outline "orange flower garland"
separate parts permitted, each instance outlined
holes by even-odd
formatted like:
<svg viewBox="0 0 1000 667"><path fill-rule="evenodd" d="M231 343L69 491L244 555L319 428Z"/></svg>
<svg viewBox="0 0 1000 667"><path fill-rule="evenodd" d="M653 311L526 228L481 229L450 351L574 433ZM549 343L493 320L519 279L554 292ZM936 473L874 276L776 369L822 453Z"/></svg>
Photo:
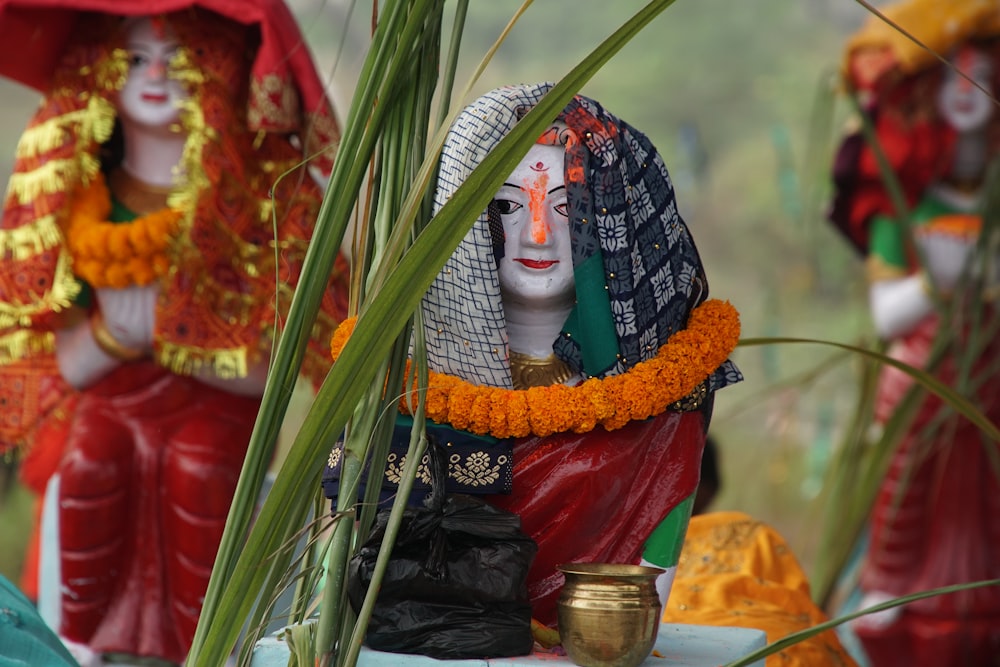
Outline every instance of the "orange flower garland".
<svg viewBox="0 0 1000 667"><path fill-rule="evenodd" d="M65 233L67 245L72 256L74 273L95 287L113 287L118 288L147 285L166 273L170 265L166 250L178 227L181 213L168 208L137 218L130 222L114 223L106 221L111 209L110 195L102 176L98 176L89 187L78 191L71 206Z"/></svg>
<svg viewBox="0 0 1000 667"><path fill-rule="evenodd" d="M591 378L577 386L551 385L518 390L475 385L448 374L430 372L426 396L426 416L434 421L477 434L489 434L498 438L541 436L570 431L580 433L591 431L599 425L608 430L621 428L631 421L645 419L662 413L672 403L685 397L721 365L735 348L740 336L739 314L729 302L708 299L692 311L687 328L672 335L653 358L637 364L622 374L601 379ZM353 316L340 324L331 341L332 356L336 362L358 319ZM417 400L417 387L413 385L413 403ZM406 413L405 401L399 408Z"/></svg>

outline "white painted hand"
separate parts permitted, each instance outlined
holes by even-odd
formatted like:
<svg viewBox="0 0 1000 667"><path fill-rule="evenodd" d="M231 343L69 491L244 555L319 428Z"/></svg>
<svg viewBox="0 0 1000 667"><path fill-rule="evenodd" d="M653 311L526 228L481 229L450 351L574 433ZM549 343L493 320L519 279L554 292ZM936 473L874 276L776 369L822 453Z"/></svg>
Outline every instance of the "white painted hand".
<svg viewBox="0 0 1000 667"><path fill-rule="evenodd" d="M899 618L902 612L902 607L898 606L861 616L851 621L852 626L858 629L881 630L895 623ZM859 605L859 610L867 609L874 605L889 601L897 597L883 591L872 591L864 594Z"/></svg>
<svg viewBox="0 0 1000 667"><path fill-rule="evenodd" d="M917 237L916 241L922 250L925 262L925 268L936 290L950 292L956 287L963 274L975 248L976 240L941 234L936 234L928 237Z"/></svg>
<svg viewBox="0 0 1000 667"><path fill-rule="evenodd" d="M148 351L152 349L155 318L155 310L159 289L156 283L147 286L120 288L100 288L96 290L96 297L105 325L117 341L128 348Z"/></svg>
<svg viewBox="0 0 1000 667"><path fill-rule="evenodd" d="M927 290L924 277L918 274L902 278L872 282L869 292L870 306L874 326L879 336L887 341L909 332L934 310L934 302Z"/></svg>

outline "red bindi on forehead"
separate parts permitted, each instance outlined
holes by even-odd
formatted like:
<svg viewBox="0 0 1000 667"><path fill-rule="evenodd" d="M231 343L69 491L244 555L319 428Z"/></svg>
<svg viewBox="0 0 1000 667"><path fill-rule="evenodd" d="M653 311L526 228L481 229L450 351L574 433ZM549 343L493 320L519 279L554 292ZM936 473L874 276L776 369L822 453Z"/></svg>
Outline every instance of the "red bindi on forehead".
<svg viewBox="0 0 1000 667"><path fill-rule="evenodd" d="M963 45L954 58L954 65L962 72L968 75L972 70L982 56L982 52L972 45Z"/></svg>
<svg viewBox="0 0 1000 667"><path fill-rule="evenodd" d="M167 23L165 17L161 16L153 16L150 20L152 30L155 37L160 40L165 40L167 35Z"/></svg>

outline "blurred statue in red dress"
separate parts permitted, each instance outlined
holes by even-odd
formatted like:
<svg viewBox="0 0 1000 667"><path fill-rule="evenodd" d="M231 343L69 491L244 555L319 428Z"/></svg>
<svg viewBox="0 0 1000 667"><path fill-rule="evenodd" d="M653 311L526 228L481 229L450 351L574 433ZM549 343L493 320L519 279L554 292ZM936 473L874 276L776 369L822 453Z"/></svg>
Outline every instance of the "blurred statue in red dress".
<svg viewBox="0 0 1000 667"><path fill-rule="evenodd" d="M0 354L2 446L23 448L36 486L57 474L61 599L58 632L84 662L152 660L168 664L184 662L265 385L276 323L289 303L322 195L302 161L328 171L338 136L336 121L292 16L280 0L218 0L214 2L77 2L70 11L54 0L0 0L1 74L41 90L44 97L19 144L0 225ZM343 263L331 281L303 374L317 382L325 375L329 334L345 311Z"/></svg>
<svg viewBox="0 0 1000 667"><path fill-rule="evenodd" d="M1000 3L959 3L936 0L910 0L884 10L896 23L947 58L946 65L875 17L850 43L846 66L847 84L858 91L887 161L900 185L905 214L892 201L875 152L858 134L845 140L835 171L838 189L832 219L866 256L872 315L878 335L891 342L888 353L902 362L928 371L966 397L995 424L1000 423L1000 350L995 267L997 233L982 215L988 193L987 170L1000 148L1000 115L994 98L1000 89ZM1000 469L995 465L1000 446L934 396L926 396L897 447L872 509L869 544L861 575L862 607L903 595L937 587L1000 577ZM1000 589L993 587L930 598L858 619L854 627L874 665L997 665L1000 654ZM890 366L881 371L874 416L882 424L891 419L914 384L911 376Z"/></svg>

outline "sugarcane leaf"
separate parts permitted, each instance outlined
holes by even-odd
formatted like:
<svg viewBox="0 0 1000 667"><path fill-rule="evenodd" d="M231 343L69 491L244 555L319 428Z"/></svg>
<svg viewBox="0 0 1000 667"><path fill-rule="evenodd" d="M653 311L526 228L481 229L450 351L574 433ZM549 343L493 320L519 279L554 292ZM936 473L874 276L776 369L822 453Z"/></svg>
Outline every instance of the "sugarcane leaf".
<svg viewBox="0 0 1000 667"><path fill-rule="evenodd" d="M918 383L937 396L950 407L976 425L986 436L995 441L1000 442L1000 430L979 410L965 397L924 370L905 363L883 353L859 346L827 340L784 337L741 338L739 347L745 347L778 344L811 344L836 347L854 352L900 370L909 375Z"/></svg>

